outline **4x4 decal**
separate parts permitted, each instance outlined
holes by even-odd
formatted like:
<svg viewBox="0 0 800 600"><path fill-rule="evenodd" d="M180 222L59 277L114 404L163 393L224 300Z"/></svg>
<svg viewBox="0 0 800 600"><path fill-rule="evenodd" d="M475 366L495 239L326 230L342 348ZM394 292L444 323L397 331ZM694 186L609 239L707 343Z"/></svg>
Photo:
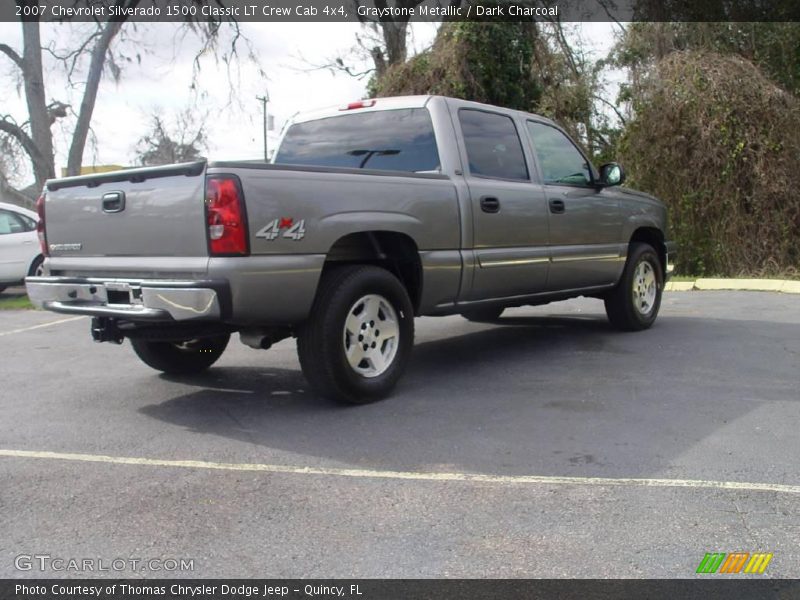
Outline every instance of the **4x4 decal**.
<svg viewBox="0 0 800 600"><path fill-rule="evenodd" d="M297 241L301 240L305 235L305 220L294 221L292 217L282 217L275 219L257 232L255 237L272 241L280 236Z"/></svg>

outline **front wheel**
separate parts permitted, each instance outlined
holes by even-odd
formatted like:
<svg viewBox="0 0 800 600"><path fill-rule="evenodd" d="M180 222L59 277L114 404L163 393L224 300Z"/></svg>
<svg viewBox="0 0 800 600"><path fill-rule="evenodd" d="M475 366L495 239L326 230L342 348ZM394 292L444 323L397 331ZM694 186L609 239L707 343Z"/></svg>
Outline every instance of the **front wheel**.
<svg viewBox="0 0 800 600"><path fill-rule="evenodd" d="M628 258L620 282L605 298L605 306L608 317L613 326L623 331L635 331L649 328L656 319L660 306L664 284L663 273L660 260L656 252L649 244L635 243L630 246Z"/></svg>
<svg viewBox="0 0 800 600"><path fill-rule="evenodd" d="M213 365L220 357L224 351L230 339L229 334L215 336L177 342L169 342L140 339L130 339L135 354L146 364L152 368L168 374L192 374L201 372Z"/></svg>
<svg viewBox="0 0 800 600"><path fill-rule="evenodd" d="M414 335L413 308L406 289L394 275L382 268L364 265L333 268L324 275L309 319L298 333L298 354L302 370L314 391L323 396L349 404L362 404L383 398L394 388L409 360Z"/></svg>

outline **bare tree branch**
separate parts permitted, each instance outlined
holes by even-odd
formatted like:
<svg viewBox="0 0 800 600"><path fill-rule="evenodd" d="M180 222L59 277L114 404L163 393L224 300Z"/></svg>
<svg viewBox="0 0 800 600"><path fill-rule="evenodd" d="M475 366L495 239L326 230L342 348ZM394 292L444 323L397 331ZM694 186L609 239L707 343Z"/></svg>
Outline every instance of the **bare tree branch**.
<svg viewBox="0 0 800 600"><path fill-rule="evenodd" d="M0 51L8 56L20 69L24 71L24 65L22 57L13 49L6 44L0 42Z"/></svg>
<svg viewBox="0 0 800 600"><path fill-rule="evenodd" d="M78 48L65 54L59 54L50 46L43 47L43 50L47 51L53 58L66 64L69 63L67 70L67 78L69 83L72 84L72 77L76 68L78 61L84 54L89 45L102 34L102 29L99 28L83 41Z"/></svg>
<svg viewBox="0 0 800 600"><path fill-rule="evenodd" d="M83 155L101 78L110 45L124 23L124 18L107 22L103 27L102 31L96 42L91 54L91 59L86 83L78 117L68 155L67 168L67 175L78 175L80 171ZM139 0L119 0L117 6L135 7Z"/></svg>
<svg viewBox="0 0 800 600"><path fill-rule="evenodd" d="M8 116L4 116L0 118L0 130L15 138L34 163L41 163L44 158L34 142L34 141L22 127L18 125Z"/></svg>
<svg viewBox="0 0 800 600"><path fill-rule="evenodd" d="M612 109L620 121L623 127L626 126L627 121L623 114L619 110L616 105L610 102L606 99L599 95L595 95L592 96L594 99L599 101L607 106Z"/></svg>

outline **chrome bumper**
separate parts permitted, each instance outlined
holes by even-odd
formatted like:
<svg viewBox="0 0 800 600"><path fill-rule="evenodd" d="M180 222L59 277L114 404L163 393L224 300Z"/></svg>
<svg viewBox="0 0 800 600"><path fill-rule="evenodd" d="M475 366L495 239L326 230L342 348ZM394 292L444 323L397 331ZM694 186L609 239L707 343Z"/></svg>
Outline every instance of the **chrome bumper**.
<svg viewBox="0 0 800 600"><path fill-rule="evenodd" d="M216 282L204 281L168 281L59 277L43 277L27 277L25 281L29 299L36 307L60 313L117 318L135 321L181 321L202 319L207 320L220 319L222 315L220 292L224 285Z"/></svg>

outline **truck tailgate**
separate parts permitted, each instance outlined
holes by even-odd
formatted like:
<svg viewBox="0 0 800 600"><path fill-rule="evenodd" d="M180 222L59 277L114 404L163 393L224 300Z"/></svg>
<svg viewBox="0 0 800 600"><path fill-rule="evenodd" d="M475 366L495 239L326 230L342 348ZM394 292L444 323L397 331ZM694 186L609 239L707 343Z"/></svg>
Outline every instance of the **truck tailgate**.
<svg viewBox="0 0 800 600"><path fill-rule="evenodd" d="M171 166L127 170L104 174L62 179L48 182L45 205L47 243L51 257L193 257L208 256L204 206L205 161Z"/></svg>

